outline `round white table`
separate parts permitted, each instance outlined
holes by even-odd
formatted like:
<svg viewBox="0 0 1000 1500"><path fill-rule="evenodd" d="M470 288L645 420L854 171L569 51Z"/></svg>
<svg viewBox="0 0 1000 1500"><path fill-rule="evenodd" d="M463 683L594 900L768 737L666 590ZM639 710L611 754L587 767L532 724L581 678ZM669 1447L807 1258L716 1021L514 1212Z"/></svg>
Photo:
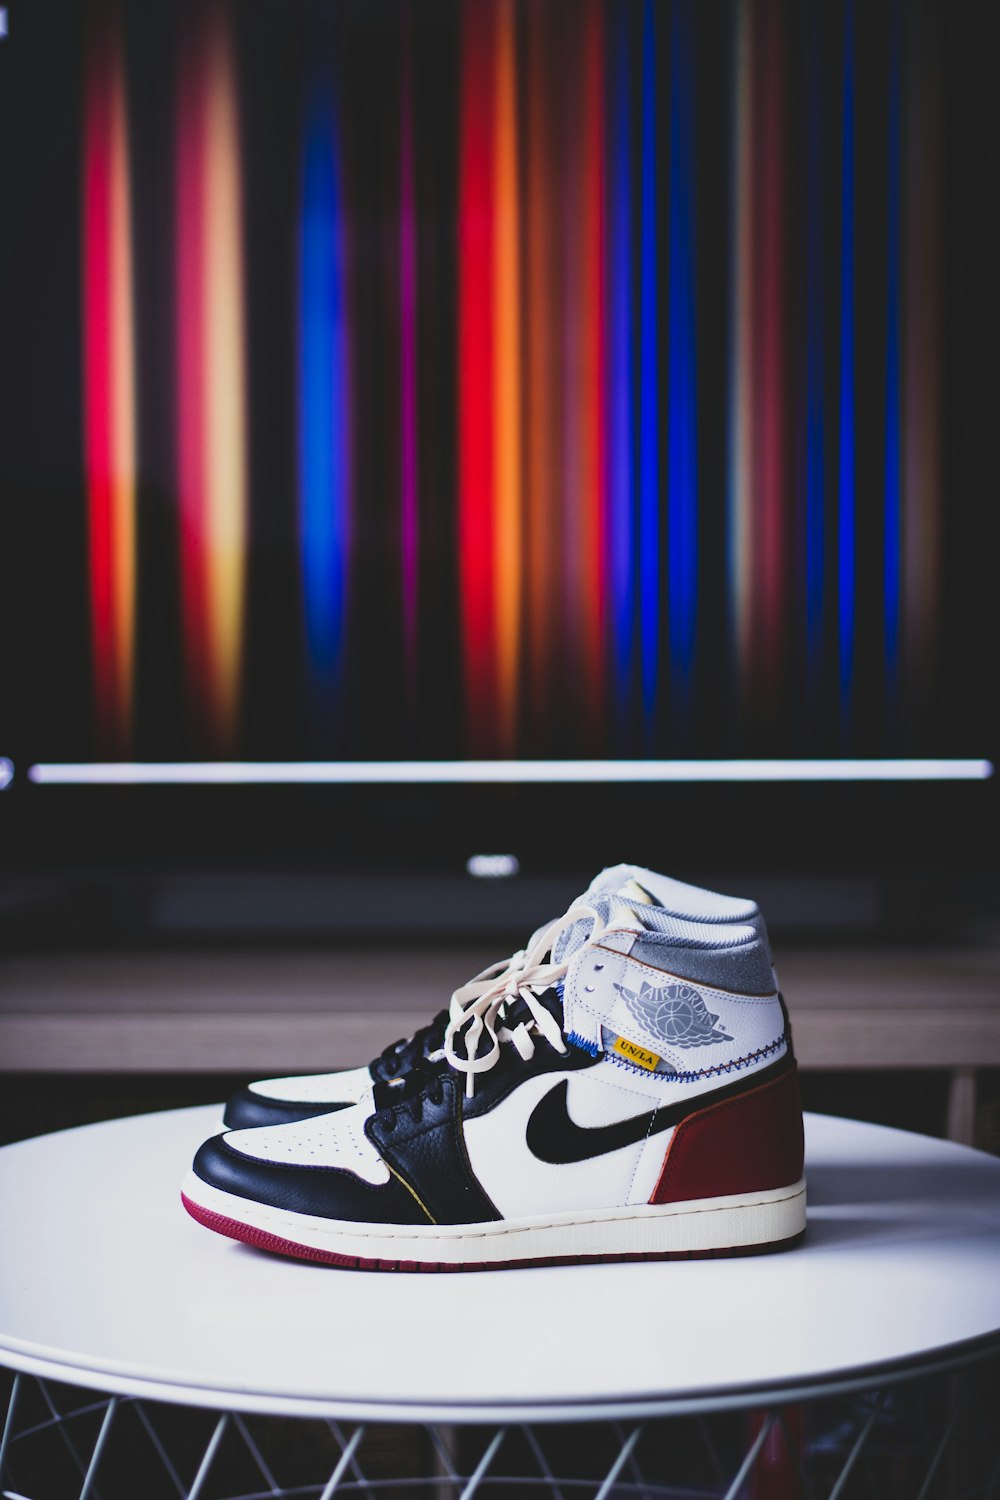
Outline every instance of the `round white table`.
<svg viewBox="0 0 1000 1500"><path fill-rule="evenodd" d="M199 1142L218 1128L220 1110L210 1107L147 1115L61 1132L0 1149L0 1363L48 1391L52 1382L102 1393L104 1417L90 1457L80 1467L82 1494L89 1494L121 1400L207 1408L232 1424L255 1412L323 1421L341 1433L342 1474L308 1492L325 1498L357 1482L339 1423L494 1424L500 1437L510 1424L641 1422L745 1407L777 1415L789 1404L897 1386L909 1378L969 1366L1000 1350L1000 1160L950 1143L830 1117L807 1116L808 1230L802 1247L786 1253L726 1260L605 1265L434 1275L338 1270L272 1256L215 1236L190 1219L180 1206L178 1185ZM0 1492L23 1430L16 1411L27 1381L16 1380L0 1463ZM626 1493L623 1467L605 1493ZM767 1448L758 1424L756 1463ZM488 1486L491 1460L475 1484ZM196 1477L180 1493L200 1494Z"/></svg>

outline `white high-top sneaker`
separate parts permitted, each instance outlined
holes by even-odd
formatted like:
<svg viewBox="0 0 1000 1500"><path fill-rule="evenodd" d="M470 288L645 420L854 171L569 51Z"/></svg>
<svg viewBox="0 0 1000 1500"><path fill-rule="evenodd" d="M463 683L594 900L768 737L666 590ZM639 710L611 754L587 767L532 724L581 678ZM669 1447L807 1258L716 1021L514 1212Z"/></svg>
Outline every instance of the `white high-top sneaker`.
<svg viewBox="0 0 1000 1500"><path fill-rule="evenodd" d="M789 1246L805 1231L802 1118L785 1006L774 987L769 952L754 926L687 924L649 905L626 884L620 892L583 901L534 939L515 973L480 979L456 990L439 1057L381 1083L353 1106L307 1121L222 1134L202 1145L182 1191L187 1210L208 1228L266 1249L337 1265L397 1270L458 1270L530 1263L745 1253Z"/></svg>
<svg viewBox="0 0 1000 1500"><path fill-rule="evenodd" d="M297 1121L356 1104L375 1084L405 1075L415 1066L442 1053L450 1011L443 1009L411 1037L391 1043L366 1066L323 1073L264 1079L249 1084L230 1097L222 1121L230 1131ZM717 894L679 881L640 866L622 864L606 869L593 880L581 900L591 901L628 886L635 898L666 916L709 924L744 923L755 926L766 946L767 932L755 901ZM512 976L524 958L524 949L487 970L477 978Z"/></svg>

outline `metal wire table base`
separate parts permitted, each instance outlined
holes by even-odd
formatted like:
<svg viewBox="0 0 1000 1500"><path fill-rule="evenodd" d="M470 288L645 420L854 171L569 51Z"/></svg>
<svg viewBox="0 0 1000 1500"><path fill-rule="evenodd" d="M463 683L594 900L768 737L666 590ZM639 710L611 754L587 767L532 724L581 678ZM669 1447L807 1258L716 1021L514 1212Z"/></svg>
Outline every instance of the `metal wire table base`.
<svg viewBox="0 0 1000 1500"><path fill-rule="evenodd" d="M541 1422L526 1424L355 1423L192 1409L133 1397L100 1394L29 1375L1 1376L9 1390L0 1454L0 1493L4 1500L293 1500L331 1500L335 1496L364 1496L376 1500L462 1500L509 1495L528 1500L685 1500L714 1496L722 1500L842 1500L911 1497L915 1500L981 1500L1000 1496L1000 1358L993 1356L952 1372L897 1380L869 1390L745 1409L585 1423Z"/></svg>

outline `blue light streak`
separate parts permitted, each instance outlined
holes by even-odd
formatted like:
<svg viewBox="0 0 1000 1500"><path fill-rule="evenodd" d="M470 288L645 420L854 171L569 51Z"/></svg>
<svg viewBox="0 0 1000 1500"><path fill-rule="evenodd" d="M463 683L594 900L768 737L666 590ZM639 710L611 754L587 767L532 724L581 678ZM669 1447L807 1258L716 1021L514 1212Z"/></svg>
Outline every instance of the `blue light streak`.
<svg viewBox="0 0 1000 1500"><path fill-rule="evenodd" d="M853 10L849 3L845 16L841 207L841 277L838 538L839 643L841 702L845 720L849 713L854 660L856 567L855 420L854 235L854 89L853 66Z"/></svg>
<svg viewBox="0 0 1000 1500"><path fill-rule="evenodd" d="M312 88L305 115L300 235L298 330L299 428L298 432L300 547L305 624L310 670L314 687L320 694L338 686L347 589L349 506L349 426L345 271L343 249L343 211L335 101L329 84L319 81Z"/></svg>
<svg viewBox="0 0 1000 1500"><path fill-rule="evenodd" d="M653 731L659 670L660 602L660 488L658 342L658 300L656 115L656 43L652 0L646 0L643 17L641 121L640 335L639 446L639 535L640 609L643 713L647 734Z"/></svg>
<svg viewBox="0 0 1000 1500"><path fill-rule="evenodd" d="M698 589L698 507L695 288L693 243L694 115L691 81L693 65L686 7L674 5L671 45L671 78L669 238L668 471L668 560L671 672L685 699L693 661Z"/></svg>
<svg viewBox="0 0 1000 1500"><path fill-rule="evenodd" d="M822 157L821 100L821 74L818 19L813 12L810 40L807 143L807 210L806 443L806 620L807 650L811 681L817 682L823 647L825 560L824 310L823 306L824 242L822 203L823 162Z"/></svg>
<svg viewBox="0 0 1000 1500"><path fill-rule="evenodd" d="M633 423L634 397L634 292L631 259L631 230L632 210L629 41L626 16L619 11L612 44L610 126L610 158L609 333L609 389L607 399L609 430L609 532L614 678L619 710L628 705L633 677L636 645L634 503L635 475Z"/></svg>

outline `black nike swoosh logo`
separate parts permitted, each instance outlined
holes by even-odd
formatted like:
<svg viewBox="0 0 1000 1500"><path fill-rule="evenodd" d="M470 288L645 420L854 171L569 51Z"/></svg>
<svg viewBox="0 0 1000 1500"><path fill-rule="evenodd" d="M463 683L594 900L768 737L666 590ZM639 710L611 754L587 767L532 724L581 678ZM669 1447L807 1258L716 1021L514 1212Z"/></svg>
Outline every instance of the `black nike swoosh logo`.
<svg viewBox="0 0 1000 1500"><path fill-rule="evenodd" d="M567 1106L568 1079L563 1079L538 1102L529 1118L526 1131L526 1141L528 1148L536 1158L548 1164L559 1165L587 1160L639 1142L650 1136L668 1128L672 1122L670 1110L653 1110L599 1127L581 1127L569 1117Z"/></svg>
<svg viewBox="0 0 1000 1500"><path fill-rule="evenodd" d="M569 1117L567 1105L568 1079L563 1079L538 1102L528 1120L526 1134L527 1147L537 1159L548 1164L563 1165L590 1159L639 1142L677 1125L689 1115L771 1081L795 1065L790 1051L776 1062L705 1094L693 1096L629 1118L599 1127L582 1127Z"/></svg>

